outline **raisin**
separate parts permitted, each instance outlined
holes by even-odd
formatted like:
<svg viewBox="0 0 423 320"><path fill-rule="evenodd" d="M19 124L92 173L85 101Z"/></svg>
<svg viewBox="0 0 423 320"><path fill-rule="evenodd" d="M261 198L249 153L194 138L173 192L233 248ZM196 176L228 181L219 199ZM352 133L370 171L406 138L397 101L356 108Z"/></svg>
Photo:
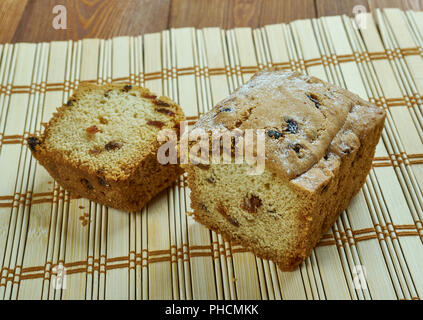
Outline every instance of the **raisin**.
<svg viewBox="0 0 423 320"><path fill-rule="evenodd" d="M327 153L324 157L324 160L328 160L329 156Z"/></svg>
<svg viewBox="0 0 423 320"><path fill-rule="evenodd" d="M275 139L279 139L279 138L283 137L283 133L280 132L276 130L268 130L267 133L268 136Z"/></svg>
<svg viewBox="0 0 423 320"><path fill-rule="evenodd" d="M112 90L111 89L107 90L104 94L104 97L109 98L109 95Z"/></svg>
<svg viewBox="0 0 423 320"><path fill-rule="evenodd" d="M326 192L328 188L328 184L324 186L323 187L321 191L321 193L322 193Z"/></svg>
<svg viewBox="0 0 423 320"><path fill-rule="evenodd" d="M227 219L231 224L237 227L241 226L240 225L240 224L236 218L229 216L228 215Z"/></svg>
<svg viewBox="0 0 423 320"><path fill-rule="evenodd" d="M169 107L170 105L166 102L156 98L157 99L152 100L154 101L152 102L158 106L160 106Z"/></svg>
<svg viewBox="0 0 423 320"><path fill-rule="evenodd" d="M298 154L303 147L301 144L296 143L294 144L289 144L288 147L292 149Z"/></svg>
<svg viewBox="0 0 423 320"><path fill-rule="evenodd" d="M86 129L87 134L95 134L100 131L96 125L92 125L94 126L91 126L87 128Z"/></svg>
<svg viewBox="0 0 423 320"><path fill-rule="evenodd" d="M316 108L319 108L321 105L319 101L317 96L311 93L312 94L306 94L307 97L314 103Z"/></svg>
<svg viewBox="0 0 423 320"><path fill-rule="evenodd" d="M165 125L163 122L154 120L148 120L147 123L149 125L154 126L160 129Z"/></svg>
<svg viewBox="0 0 423 320"><path fill-rule="evenodd" d="M73 106L73 104L76 100L73 98L69 99L66 104L66 105L70 107L71 106Z"/></svg>
<svg viewBox="0 0 423 320"><path fill-rule="evenodd" d="M236 218L230 216L226 211L226 210L222 204L219 204L216 208L216 209L220 214L224 216L225 219L233 225L239 228L240 224Z"/></svg>
<svg viewBox="0 0 423 320"><path fill-rule="evenodd" d="M102 186L109 187L110 185L104 180L100 177L98 177L98 183Z"/></svg>
<svg viewBox="0 0 423 320"><path fill-rule="evenodd" d="M90 149L89 152L91 155L96 155L101 153L103 151L99 148L95 147L94 149Z"/></svg>
<svg viewBox="0 0 423 320"><path fill-rule="evenodd" d="M219 111L219 113L222 112L230 112L233 110L231 108L227 107L223 108L222 107Z"/></svg>
<svg viewBox="0 0 423 320"><path fill-rule="evenodd" d="M206 164L199 163L195 165L197 166L197 167L203 170L207 170L211 167L210 166Z"/></svg>
<svg viewBox="0 0 423 320"><path fill-rule="evenodd" d="M105 149L108 151L116 149L120 149L121 148L123 144L119 142L112 141L110 142L105 145Z"/></svg>
<svg viewBox="0 0 423 320"><path fill-rule="evenodd" d="M125 85L122 90L123 92L127 92L132 89L132 85Z"/></svg>
<svg viewBox="0 0 423 320"><path fill-rule="evenodd" d="M258 196L252 195L248 196L248 194L243 200L243 202L241 206L242 209L250 213L257 213L258 209L258 208L262 206L262 202L260 198Z"/></svg>
<svg viewBox="0 0 423 320"><path fill-rule="evenodd" d="M28 137L27 141L30 148L33 152L36 152L36 147L37 145L41 145L41 141L36 137Z"/></svg>
<svg viewBox="0 0 423 320"><path fill-rule="evenodd" d="M151 99L155 99L158 97L154 94L148 93L143 93L142 96L144 98Z"/></svg>
<svg viewBox="0 0 423 320"><path fill-rule="evenodd" d="M173 117L175 116L175 113L173 111L163 108L159 108L154 111L159 112L170 116Z"/></svg>
<svg viewBox="0 0 423 320"><path fill-rule="evenodd" d="M286 121L287 125L287 129L285 131L290 133L295 134L298 132L298 124L295 120L289 119L287 120Z"/></svg>
<svg viewBox="0 0 423 320"><path fill-rule="evenodd" d="M83 185L89 190L92 190L94 188L90 182L85 178L83 178L80 180Z"/></svg>
<svg viewBox="0 0 423 320"><path fill-rule="evenodd" d="M205 207L207 206L202 203L200 205L200 206L203 211L208 212L209 212L207 207Z"/></svg>
<svg viewBox="0 0 423 320"><path fill-rule="evenodd" d="M349 147L345 149L341 152L346 155L347 155L351 153L352 152L352 148Z"/></svg>
<svg viewBox="0 0 423 320"><path fill-rule="evenodd" d="M216 181L214 177L208 177L207 179L206 177L206 181L212 184L214 184Z"/></svg>
<svg viewBox="0 0 423 320"><path fill-rule="evenodd" d="M220 214L226 217L227 215L228 217L228 215L225 208L224 209L223 205L219 204L216 209Z"/></svg>

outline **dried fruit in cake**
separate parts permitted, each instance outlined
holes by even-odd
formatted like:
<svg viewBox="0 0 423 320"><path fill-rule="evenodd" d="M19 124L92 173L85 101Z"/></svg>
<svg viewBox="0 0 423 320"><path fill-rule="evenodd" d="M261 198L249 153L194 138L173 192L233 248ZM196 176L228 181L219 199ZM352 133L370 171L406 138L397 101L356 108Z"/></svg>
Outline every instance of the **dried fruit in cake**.
<svg viewBox="0 0 423 320"><path fill-rule="evenodd" d="M161 142L157 141L157 135L160 129L174 130L177 135L179 122L185 119L182 109L168 98L158 97L147 89L128 84L118 84L96 85L83 83L63 107L59 108L48 123L41 137L28 137L28 143L33 155L61 186L75 194L108 206L127 211L135 211L141 209L152 197L175 181L182 172L178 165L163 165L158 162L157 155ZM157 112L157 101L161 101L161 105L166 105L167 112Z"/></svg>

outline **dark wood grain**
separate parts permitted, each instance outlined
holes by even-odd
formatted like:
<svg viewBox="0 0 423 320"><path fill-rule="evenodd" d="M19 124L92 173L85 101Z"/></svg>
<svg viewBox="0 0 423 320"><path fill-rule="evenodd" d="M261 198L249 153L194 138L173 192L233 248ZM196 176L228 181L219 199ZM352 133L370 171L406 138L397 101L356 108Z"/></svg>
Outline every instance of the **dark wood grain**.
<svg viewBox="0 0 423 320"><path fill-rule="evenodd" d="M316 17L315 0L282 0L284 1L276 0L266 0L264 5L261 11L260 18L260 26L269 25L267 24L285 23L289 22L293 20L302 19L308 19Z"/></svg>
<svg viewBox="0 0 423 320"><path fill-rule="evenodd" d="M173 0L171 3L169 27L183 27L189 25L199 28L214 26L218 26L225 29L237 27L258 27L264 25L291 21L297 19L312 18L316 16L314 0L232 0Z"/></svg>
<svg viewBox="0 0 423 320"><path fill-rule="evenodd" d="M259 26L261 10L267 1L265 0L233 0L229 1L227 11L228 9L228 20L226 23L226 28L247 27L255 27Z"/></svg>
<svg viewBox="0 0 423 320"><path fill-rule="evenodd" d="M169 23L169 27L174 28L190 26L194 26L197 28L220 26L222 27L226 26L228 19L227 9L228 5L228 0L212 0L204 1L200 0L195 1L189 0L171 0Z"/></svg>
<svg viewBox="0 0 423 320"><path fill-rule="evenodd" d="M27 2L26 0L21 1L11 0L0 0L0 43L11 42L15 33L24 11L26 6Z"/></svg>
<svg viewBox="0 0 423 320"><path fill-rule="evenodd" d="M340 15L345 14L351 16L355 15L353 13L354 7L359 6L363 6L369 12L369 5L367 0L316 0L316 6L317 16L323 16Z"/></svg>
<svg viewBox="0 0 423 320"><path fill-rule="evenodd" d="M226 29L230 28L247 26L253 28L265 25L321 16L346 14L351 16L355 5L363 5L368 11L376 8L393 7L405 9L423 10L423 0L0 0L0 43L26 41L35 42L73 39L73 40L90 37L107 38L122 35L136 35L153 32L157 32L165 29L189 26L199 28L214 26ZM57 30L53 28L52 23L54 16L52 12L53 7L59 4L64 5L67 9L67 22L68 28L64 30Z"/></svg>
<svg viewBox="0 0 423 320"><path fill-rule="evenodd" d="M93 0L64 0L60 1L54 0L29 0L28 2L13 39L14 42L23 41L44 41L89 38L107 38L122 35L138 35L143 33L156 32L168 28L168 20L170 0L109 0L105 1ZM52 12L53 7L58 4L63 4L67 10L67 24L68 28L65 30L57 30L53 28L52 22L55 15Z"/></svg>

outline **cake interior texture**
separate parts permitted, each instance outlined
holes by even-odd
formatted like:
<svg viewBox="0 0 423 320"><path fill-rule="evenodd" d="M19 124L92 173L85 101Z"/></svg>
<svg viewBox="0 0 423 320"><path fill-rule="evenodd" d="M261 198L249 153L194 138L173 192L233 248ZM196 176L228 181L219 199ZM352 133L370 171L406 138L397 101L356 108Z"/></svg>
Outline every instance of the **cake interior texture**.
<svg viewBox="0 0 423 320"><path fill-rule="evenodd" d="M66 104L59 108L45 128L42 137L31 137L28 142L34 156L64 188L77 195L120 209L130 211L138 210L156 194L171 184L181 173L181 169L176 165L162 165L157 162L157 151L160 145L156 138L161 129L177 130L179 122L185 118L180 107L166 97L157 97L147 89L124 84L112 84L104 85L82 84Z"/></svg>
<svg viewBox="0 0 423 320"><path fill-rule="evenodd" d="M250 166L246 164L217 164L201 165L189 164L184 166L187 171L194 219L221 234L226 240L240 244L254 252L257 256L275 261L282 270L292 270L309 256L314 247L348 205L353 196L360 190L371 167L374 153L382 131L385 115L383 110L347 91L314 78L297 73L270 70L260 72L226 99L219 103L196 123L195 128L201 128L209 132L222 129L265 129L265 169L261 175L248 175Z"/></svg>

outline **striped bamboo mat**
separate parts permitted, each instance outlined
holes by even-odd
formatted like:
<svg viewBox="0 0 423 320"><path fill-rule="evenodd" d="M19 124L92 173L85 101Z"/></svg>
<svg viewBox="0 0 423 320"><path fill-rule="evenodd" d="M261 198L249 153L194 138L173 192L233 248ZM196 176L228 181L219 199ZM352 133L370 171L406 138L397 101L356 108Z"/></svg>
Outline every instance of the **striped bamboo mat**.
<svg viewBox="0 0 423 320"><path fill-rule="evenodd" d="M241 28L226 31L216 28L197 30L190 28L168 30L143 36L42 43L0 44L0 268L0 299L420 299L423 295L423 143L423 12L404 12L397 9L387 9L367 16L364 28L357 31L352 20L344 15L268 26L258 29ZM257 258L239 246L232 245L186 216L190 208L189 192L184 177L149 203L141 212L132 213L122 212L96 204L85 199L75 199L57 185L44 169L32 158L24 140L28 135L40 131L41 123L48 121L55 109L65 101L81 81L104 82L128 81L169 96L180 103L191 122L248 79L255 71L269 66L299 70L340 85L386 108L388 116L372 169L363 188L309 257L297 270L287 273L279 271L274 263Z"/></svg>

